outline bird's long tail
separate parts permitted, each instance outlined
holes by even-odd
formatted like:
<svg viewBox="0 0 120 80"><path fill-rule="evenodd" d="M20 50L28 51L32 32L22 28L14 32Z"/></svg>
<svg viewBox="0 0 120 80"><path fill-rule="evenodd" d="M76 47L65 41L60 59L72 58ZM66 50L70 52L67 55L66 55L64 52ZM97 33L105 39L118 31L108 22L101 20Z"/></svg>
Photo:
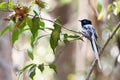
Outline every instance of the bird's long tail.
<svg viewBox="0 0 120 80"><path fill-rule="evenodd" d="M99 56L97 45L94 39L89 40L91 41L91 44L96 58L97 59L99 68L102 70L102 68Z"/></svg>

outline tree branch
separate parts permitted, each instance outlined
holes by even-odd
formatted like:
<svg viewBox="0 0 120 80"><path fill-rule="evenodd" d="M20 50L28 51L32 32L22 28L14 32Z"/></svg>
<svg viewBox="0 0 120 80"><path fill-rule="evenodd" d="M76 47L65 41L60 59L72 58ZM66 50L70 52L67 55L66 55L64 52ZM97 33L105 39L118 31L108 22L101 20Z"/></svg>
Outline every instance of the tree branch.
<svg viewBox="0 0 120 80"><path fill-rule="evenodd" d="M115 34L120 27L120 21L116 26L111 35L107 40L104 45L101 49L99 53L100 57L103 53L103 52L108 44ZM87 76L85 80L89 80L89 78L91 74L97 63L97 59L94 59L94 60L91 66Z"/></svg>
<svg viewBox="0 0 120 80"><path fill-rule="evenodd" d="M58 23L52 20L48 19L47 19L40 17L40 19L48 21L56 24L60 26L62 26L62 28L72 32L80 34L87 38L82 32L78 32L73 30L71 30L67 28L61 24Z"/></svg>

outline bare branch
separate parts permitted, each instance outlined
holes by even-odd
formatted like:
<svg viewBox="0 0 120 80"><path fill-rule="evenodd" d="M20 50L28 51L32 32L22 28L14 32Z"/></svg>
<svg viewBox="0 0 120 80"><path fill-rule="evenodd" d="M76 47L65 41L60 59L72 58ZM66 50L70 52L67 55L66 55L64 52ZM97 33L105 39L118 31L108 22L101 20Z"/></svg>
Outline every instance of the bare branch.
<svg viewBox="0 0 120 80"><path fill-rule="evenodd" d="M108 44L115 34L120 27L120 21L116 26L111 35L107 40L104 45L101 49L99 53L100 57L103 53L103 52ZM85 80L89 80L89 78L91 74L97 63L97 59L94 59L94 60L91 66L87 76Z"/></svg>

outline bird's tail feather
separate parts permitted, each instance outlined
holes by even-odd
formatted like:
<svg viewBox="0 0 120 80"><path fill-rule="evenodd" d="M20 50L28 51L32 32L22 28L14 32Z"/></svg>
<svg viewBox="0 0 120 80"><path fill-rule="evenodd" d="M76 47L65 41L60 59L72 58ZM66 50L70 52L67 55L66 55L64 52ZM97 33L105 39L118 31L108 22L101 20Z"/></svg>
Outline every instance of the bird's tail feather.
<svg viewBox="0 0 120 80"><path fill-rule="evenodd" d="M99 56L98 49L96 43L94 39L92 39L91 41L90 39L92 47L96 58L97 59L99 68L102 70L102 68Z"/></svg>

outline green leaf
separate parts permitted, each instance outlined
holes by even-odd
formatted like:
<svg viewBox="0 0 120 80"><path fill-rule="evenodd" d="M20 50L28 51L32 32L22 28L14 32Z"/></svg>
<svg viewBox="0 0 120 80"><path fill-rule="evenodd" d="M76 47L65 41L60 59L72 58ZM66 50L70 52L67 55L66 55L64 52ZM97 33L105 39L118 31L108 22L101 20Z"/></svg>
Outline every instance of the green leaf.
<svg viewBox="0 0 120 80"><path fill-rule="evenodd" d="M80 36L76 35L69 35L68 38L70 38L79 39L83 41L83 40Z"/></svg>
<svg viewBox="0 0 120 80"><path fill-rule="evenodd" d="M38 68L42 73L44 70L44 64L40 64L38 67Z"/></svg>
<svg viewBox="0 0 120 80"><path fill-rule="evenodd" d="M80 36L76 35L70 35L67 37L72 38L80 38Z"/></svg>
<svg viewBox="0 0 120 80"><path fill-rule="evenodd" d="M7 9L8 3L9 2L1 2L0 5L0 9Z"/></svg>
<svg viewBox="0 0 120 80"><path fill-rule="evenodd" d="M8 4L9 8L13 9L15 6L16 5L12 2L8 2Z"/></svg>
<svg viewBox="0 0 120 80"><path fill-rule="evenodd" d="M7 26L2 29L0 33L0 36L4 35L8 30L13 30L15 26L14 22L11 20L10 20Z"/></svg>
<svg viewBox="0 0 120 80"><path fill-rule="evenodd" d="M45 23L42 21L39 22L40 28L42 30L44 30L45 26Z"/></svg>
<svg viewBox="0 0 120 80"><path fill-rule="evenodd" d="M35 76L36 64L32 65L32 66L29 70L27 74L32 80L33 80L34 75Z"/></svg>
<svg viewBox="0 0 120 80"><path fill-rule="evenodd" d="M32 26L30 27L31 29L32 34L35 35L38 31L40 24L39 26L40 19L37 17L36 17L32 19Z"/></svg>
<svg viewBox="0 0 120 80"><path fill-rule="evenodd" d="M64 43L68 43L69 42L69 38L81 40L83 41L83 40L80 36L76 35L72 35L64 34Z"/></svg>
<svg viewBox="0 0 120 80"><path fill-rule="evenodd" d="M10 23L11 24L9 24L11 29L13 29L12 34L12 45L14 45L15 41L18 40L20 34L24 31L24 27L26 26L26 20L24 19L21 23L21 21L16 23L17 26L18 24L17 29L15 29L15 25L12 20ZM13 26L14 26L14 27L13 28Z"/></svg>
<svg viewBox="0 0 120 80"><path fill-rule="evenodd" d="M26 21L28 26L31 27L32 27L32 19L28 17L26 17Z"/></svg>
<svg viewBox="0 0 120 80"><path fill-rule="evenodd" d="M18 28L20 31L21 32L25 31L24 30L25 25L26 27L26 19L25 19L21 22L22 21L18 22Z"/></svg>
<svg viewBox="0 0 120 80"><path fill-rule="evenodd" d="M56 66L54 64L50 64L49 67L55 71L57 74Z"/></svg>
<svg viewBox="0 0 120 80"><path fill-rule="evenodd" d="M28 65L27 65L23 68L20 70L19 71L19 75L20 75L28 68L33 65L35 64L30 64Z"/></svg>
<svg viewBox="0 0 120 80"><path fill-rule="evenodd" d="M57 18L53 26L54 26L54 30L53 28L52 33L50 39L50 43L51 47L53 50L54 53L54 49L58 46L58 40L60 40L61 27L60 25L56 24L57 23L61 24L60 23L60 18Z"/></svg>
<svg viewBox="0 0 120 80"><path fill-rule="evenodd" d="M31 46L34 47L35 41L38 35L38 32L40 24L39 25L40 19L37 17L32 18L34 19L30 19L28 16L27 21L27 23L30 28L31 34L32 32L31 42Z"/></svg>
<svg viewBox="0 0 120 80"><path fill-rule="evenodd" d="M5 27L4 27L0 33L0 37L6 33L10 28L11 27L7 26Z"/></svg>
<svg viewBox="0 0 120 80"><path fill-rule="evenodd" d="M109 4L107 7L107 11L111 11L112 9L112 4Z"/></svg>
<svg viewBox="0 0 120 80"><path fill-rule="evenodd" d="M64 34L64 38L68 38L68 34Z"/></svg>
<svg viewBox="0 0 120 80"><path fill-rule="evenodd" d="M99 3L97 3L97 8L98 12L101 12L102 8L102 5Z"/></svg>
<svg viewBox="0 0 120 80"><path fill-rule="evenodd" d="M28 56L33 60L34 58L33 54L33 50L31 49L27 49Z"/></svg>
<svg viewBox="0 0 120 80"><path fill-rule="evenodd" d="M35 17L40 15L34 10L33 11L35 15Z"/></svg>
<svg viewBox="0 0 120 80"><path fill-rule="evenodd" d="M63 40L65 44L69 42L70 41L66 38L68 38L68 34L64 34L64 40Z"/></svg>
<svg viewBox="0 0 120 80"><path fill-rule="evenodd" d="M1 2L0 5L0 9L6 9L11 8L12 10L15 6L13 2Z"/></svg>
<svg viewBox="0 0 120 80"><path fill-rule="evenodd" d="M38 34L38 32L36 33L35 34L31 36L31 45L33 48L36 43L36 41Z"/></svg>
<svg viewBox="0 0 120 80"><path fill-rule="evenodd" d="M40 1L38 5L42 8L45 8L46 7L46 3L42 1Z"/></svg>
<svg viewBox="0 0 120 80"><path fill-rule="evenodd" d="M112 5L114 15L118 15L120 12L120 1L114 1L113 3L113 7Z"/></svg>
<svg viewBox="0 0 120 80"><path fill-rule="evenodd" d="M20 33L19 31L13 31L12 34L12 47L17 39L18 40Z"/></svg>

